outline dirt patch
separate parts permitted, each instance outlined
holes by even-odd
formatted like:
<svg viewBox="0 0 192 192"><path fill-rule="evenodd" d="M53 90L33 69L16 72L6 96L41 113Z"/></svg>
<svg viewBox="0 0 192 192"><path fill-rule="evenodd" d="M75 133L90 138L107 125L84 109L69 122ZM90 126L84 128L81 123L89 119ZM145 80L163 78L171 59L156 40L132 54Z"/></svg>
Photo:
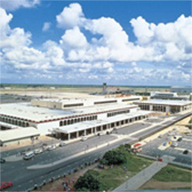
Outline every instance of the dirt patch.
<svg viewBox="0 0 192 192"><path fill-rule="evenodd" d="M165 182L157 181L153 179L150 180L142 186L141 185L140 189L180 189L191 188L192 186L191 182Z"/></svg>
<svg viewBox="0 0 192 192"><path fill-rule="evenodd" d="M97 164L92 164L94 165L89 166L74 173L73 174L67 175L66 176L56 180L52 182L47 184L39 189L37 190L40 191L45 191L43 192L52 191L58 191L56 192L63 191L67 191L67 190L71 191L75 191L74 185L79 177L84 175L86 171L87 172L89 169L93 169L95 168Z"/></svg>

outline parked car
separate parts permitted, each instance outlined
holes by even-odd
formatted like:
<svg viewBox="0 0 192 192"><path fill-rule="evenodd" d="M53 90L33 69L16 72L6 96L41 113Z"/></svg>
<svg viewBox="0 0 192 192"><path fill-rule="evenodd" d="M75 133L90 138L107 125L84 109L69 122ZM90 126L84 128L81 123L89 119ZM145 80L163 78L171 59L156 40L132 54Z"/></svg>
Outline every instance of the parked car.
<svg viewBox="0 0 192 192"><path fill-rule="evenodd" d="M1 158L0 159L0 163L5 163L7 161L5 159Z"/></svg>
<svg viewBox="0 0 192 192"><path fill-rule="evenodd" d="M23 158L24 160L28 160L34 157L34 152L32 151L28 151L30 152L26 152Z"/></svg>
<svg viewBox="0 0 192 192"><path fill-rule="evenodd" d="M171 147L177 147L178 145L178 143L174 142L172 142Z"/></svg>
<svg viewBox="0 0 192 192"><path fill-rule="evenodd" d="M58 145L61 147L65 146L67 144L63 142L62 142Z"/></svg>
<svg viewBox="0 0 192 192"><path fill-rule="evenodd" d="M178 141L182 141L182 137L180 137L176 140Z"/></svg>
<svg viewBox="0 0 192 192"><path fill-rule="evenodd" d="M47 150L50 151L56 149L56 146L55 145L51 145L49 146L48 146Z"/></svg>
<svg viewBox="0 0 192 192"><path fill-rule="evenodd" d="M1 190L11 187L13 184L13 183L9 181L10 182L1 182L0 189Z"/></svg>
<svg viewBox="0 0 192 192"><path fill-rule="evenodd" d="M81 139L81 141L86 141L87 139L87 137L83 136Z"/></svg>
<svg viewBox="0 0 192 192"><path fill-rule="evenodd" d="M190 152L188 150L184 150L183 153L184 154L188 154Z"/></svg>
<svg viewBox="0 0 192 192"><path fill-rule="evenodd" d="M41 148L37 148L39 149L35 149L34 152L36 154L42 153L43 151L43 149Z"/></svg>

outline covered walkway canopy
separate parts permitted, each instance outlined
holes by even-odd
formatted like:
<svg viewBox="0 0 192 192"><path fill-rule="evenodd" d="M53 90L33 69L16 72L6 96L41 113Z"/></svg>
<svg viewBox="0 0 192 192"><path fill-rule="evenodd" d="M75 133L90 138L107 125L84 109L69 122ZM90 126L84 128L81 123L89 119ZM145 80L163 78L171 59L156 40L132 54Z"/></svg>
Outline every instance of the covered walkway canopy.
<svg viewBox="0 0 192 192"><path fill-rule="evenodd" d="M32 138L40 136L40 132L35 128L31 127L27 128L21 128L8 130L2 131L0 131L0 146L2 146L7 143L15 141L19 141L25 139L32 139Z"/></svg>

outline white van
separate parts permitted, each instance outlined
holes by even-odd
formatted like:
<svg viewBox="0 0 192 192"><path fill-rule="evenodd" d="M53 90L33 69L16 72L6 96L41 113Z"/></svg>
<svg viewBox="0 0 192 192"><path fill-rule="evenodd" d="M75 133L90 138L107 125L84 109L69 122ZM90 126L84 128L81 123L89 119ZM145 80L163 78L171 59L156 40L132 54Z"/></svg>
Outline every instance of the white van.
<svg viewBox="0 0 192 192"><path fill-rule="evenodd" d="M24 160L28 160L32 158L33 156L34 158L34 152L32 151L28 151L30 152L26 152L23 158Z"/></svg>

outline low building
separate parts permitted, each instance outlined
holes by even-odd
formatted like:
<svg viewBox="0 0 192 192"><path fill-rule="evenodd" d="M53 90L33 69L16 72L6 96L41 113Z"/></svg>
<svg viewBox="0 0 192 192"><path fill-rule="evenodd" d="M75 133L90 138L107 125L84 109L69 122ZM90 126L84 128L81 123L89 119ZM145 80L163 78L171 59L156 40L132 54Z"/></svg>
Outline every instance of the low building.
<svg viewBox="0 0 192 192"><path fill-rule="evenodd" d="M36 129L32 127L28 127L27 129L23 128L17 128L4 131L0 131L0 146L3 146L11 144L20 144L20 142L27 141L31 141L32 144L33 142L33 140L38 138L40 136L40 132Z"/></svg>
<svg viewBox="0 0 192 192"><path fill-rule="evenodd" d="M151 99L153 100L144 101L134 102L134 104L136 104L142 109L140 110L145 110L156 111L170 113L175 113L183 111L190 109L191 109L192 105L192 102L190 101L186 101L168 100L159 100Z"/></svg>
<svg viewBox="0 0 192 192"><path fill-rule="evenodd" d="M133 103L133 101L137 101L141 100L141 97L139 96L130 96L128 97L116 97L110 98L102 97L98 99L35 99L31 101L31 105L33 106L49 108L54 109L64 109L75 108L79 108L91 106L96 106L94 107L101 105L110 104Z"/></svg>
<svg viewBox="0 0 192 192"><path fill-rule="evenodd" d="M171 92L184 93L192 93L192 87L180 87L175 86L171 87L170 91L171 89Z"/></svg>
<svg viewBox="0 0 192 192"><path fill-rule="evenodd" d="M161 99L176 100L189 100L189 96L178 96L177 93L169 92L151 92L150 95L151 99Z"/></svg>

